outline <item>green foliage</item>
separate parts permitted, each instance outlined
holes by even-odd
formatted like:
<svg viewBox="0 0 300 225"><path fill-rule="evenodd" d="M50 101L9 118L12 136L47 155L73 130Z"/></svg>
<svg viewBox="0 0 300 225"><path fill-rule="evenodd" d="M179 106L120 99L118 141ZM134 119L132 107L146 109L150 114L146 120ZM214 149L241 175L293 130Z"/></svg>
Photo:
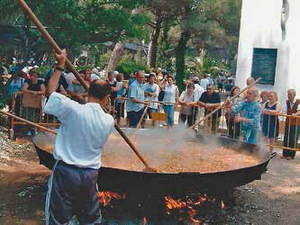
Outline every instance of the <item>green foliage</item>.
<svg viewBox="0 0 300 225"><path fill-rule="evenodd" d="M2 109L6 107L9 101L9 97L5 95L1 95L0 93L0 109Z"/></svg>
<svg viewBox="0 0 300 225"><path fill-rule="evenodd" d="M45 78L48 74L51 69L53 69L53 66L49 65L42 65L44 66L40 66L37 68L37 72L41 75L39 76Z"/></svg>
<svg viewBox="0 0 300 225"><path fill-rule="evenodd" d="M229 65L226 64L214 58L210 57L204 57L202 62L200 63L199 61L195 60L191 61L186 65L187 69L187 72L191 74L201 75L206 74L211 74L213 78L214 77L218 77L216 76L220 74L220 72L229 72Z"/></svg>
<svg viewBox="0 0 300 225"><path fill-rule="evenodd" d="M143 28L149 19L141 13L132 13L135 8L140 6L145 2L142 0L133 0L127 1L121 0L117 1L103 0L49 0L27 0L26 2L57 42L60 46L68 48L72 52L78 53L78 50L82 45L94 43L101 43L107 41L111 41L115 42L121 40L136 38L141 39L147 35ZM31 29L26 25L32 25L31 21L25 16L16 1L4 0L0 2L1 20L8 24L24 26L24 40L21 44L26 55L36 56L40 52L41 56L43 52L51 50L48 45L36 29Z"/></svg>
<svg viewBox="0 0 300 225"><path fill-rule="evenodd" d="M96 58L95 65L100 67L101 68L105 68L103 67L107 66L108 63L112 52L110 51L106 52L108 53L98 55Z"/></svg>
<svg viewBox="0 0 300 225"><path fill-rule="evenodd" d="M131 59L126 57L127 58L123 58L119 63L116 69L118 71L125 74L129 74L132 73L137 70L141 70L145 71L147 70L147 66L145 64L141 64Z"/></svg>

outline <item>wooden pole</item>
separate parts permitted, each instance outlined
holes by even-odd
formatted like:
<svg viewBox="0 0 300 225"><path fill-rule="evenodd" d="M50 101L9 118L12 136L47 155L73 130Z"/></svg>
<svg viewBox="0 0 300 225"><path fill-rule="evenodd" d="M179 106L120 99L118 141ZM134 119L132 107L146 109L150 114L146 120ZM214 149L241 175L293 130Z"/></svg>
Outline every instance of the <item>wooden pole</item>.
<svg viewBox="0 0 300 225"><path fill-rule="evenodd" d="M136 129L139 129L141 126L143 120L147 112L149 105L147 105L144 110L142 115L139 121L138 120L138 125L137 123Z"/></svg>
<svg viewBox="0 0 300 225"><path fill-rule="evenodd" d="M50 129L33 122L30 121L17 116L8 112L6 112L2 110L0 110L0 113L8 116L21 121L27 124L42 130L56 135L58 133L55 131Z"/></svg>
<svg viewBox="0 0 300 225"><path fill-rule="evenodd" d="M219 110L224 107L226 100L225 102L208 114L204 117L198 121L196 121L196 123L192 126L190 127L194 129L194 128L207 119ZM227 100L228 101L230 102L241 95L243 93L249 89L250 88L256 85L256 83L260 80L262 79L260 78L257 79L257 80L245 88L243 89L237 94Z"/></svg>
<svg viewBox="0 0 300 225"><path fill-rule="evenodd" d="M55 41L47 31L36 16L35 15L31 9L26 3L24 0L17 0L23 10L37 27L40 32L41 32L42 36L46 39L50 46L54 49L56 53L60 54L62 50L60 48ZM138 151L134 145L122 130L115 123L115 128L127 143L142 162L149 171L155 172L156 170L150 167L149 166L143 158L138 152ZM66 65L71 71L75 76L83 87L87 90L89 88L88 86L81 77L75 68L72 64L67 58L66 60Z"/></svg>
<svg viewBox="0 0 300 225"><path fill-rule="evenodd" d="M60 54L62 50L61 49L57 44L55 41L44 27L39 20L35 15L31 9L26 3L24 0L17 0L26 15L28 15L28 16L36 26L38 30L39 30L41 34L47 41L57 54ZM88 86L77 71L73 65L69 60L70 59L66 59L66 65L75 76L82 86L87 90L88 88Z"/></svg>
<svg viewBox="0 0 300 225"><path fill-rule="evenodd" d="M266 146L274 148L283 149L293 151L300 151L300 148L295 148L283 146L277 145L266 144Z"/></svg>

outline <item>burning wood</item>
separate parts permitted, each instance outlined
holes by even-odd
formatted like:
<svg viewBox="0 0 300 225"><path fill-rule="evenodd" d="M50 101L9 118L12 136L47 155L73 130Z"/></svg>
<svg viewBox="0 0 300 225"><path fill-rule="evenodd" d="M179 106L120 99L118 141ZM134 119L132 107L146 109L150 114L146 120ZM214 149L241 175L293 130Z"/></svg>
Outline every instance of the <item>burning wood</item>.
<svg viewBox="0 0 300 225"><path fill-rule="evenodd" d="M112 200L116 199L118 200L127 198L125 194L121 194L112 192L105 191L107 192L98 192L99 202L104 206L105 206L109 205Z"/></svg>
<svg viewBox="0 0 300 225"><path fill-rule="evenodd" d="M167 196L164 198L167 209L168 210L184 208L186 208L197 205L201 205L204 202L209 201L209 198L205 195L199 195L195 200L189 199L188 199L185 201L184 201L180 199L176 200L169 196Z"/></svg>
<svg viewBox="0 0 300 225"><path fill-rule="evenodd" d="M206 194L201 195L193 196L186 196L185 199L175 199L169 196L164 197L167 215L171 215L177 217L179 221L188 221L188 224L195 225L199 225L203 223L202 219L204 219L202 217L196 219L195 216L200 215L202 214L200 213L208 210L208 209L212 210L211 208L213 205L214 209L220 208L224 210L225 206L223 200L216 200L218 199L208 197Z"/></svg>
<svg viewBox="0 0 300 225"><path fill-rule="evenodd" d="M190 224L194 225L198 225L202 224L202 221L193 217L195 217L197 213L196 209L193 207L198 206L205 202L209 201L209 198L205 195L198 195L195 200L189 199L185 200L179 199L176 200L169 196L164 197L167 211L166 211L168 215L176 213L177 214L181 217L180 220L188 220ZM187 215L187 218L183 218L186 217ZM184 217L182 216L185 215Z"/></svg>

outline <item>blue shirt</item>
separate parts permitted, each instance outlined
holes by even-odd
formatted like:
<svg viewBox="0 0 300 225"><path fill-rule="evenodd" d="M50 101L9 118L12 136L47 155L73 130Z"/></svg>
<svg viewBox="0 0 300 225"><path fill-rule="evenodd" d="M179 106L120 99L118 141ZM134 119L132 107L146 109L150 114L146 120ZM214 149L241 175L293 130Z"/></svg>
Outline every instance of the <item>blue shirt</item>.
<svg viewBox="0 0 300 225"><path fill-rule="evenodd" d="M10 83L9 82L8 90L8 94L11 96L15 93L21 90L23 85L25 81L23 78L19 78L15 79L12 79Z"/></svg>
<svg viewBox="0 0 300 225"><path fill-rule="evenodd" d="M166 86L164 91L165 91L164 97L163 101L166 102L175 103L176 101L177 86L173 84L172 85L168 85ZM173 104L169 104L167 105L171 105Z"/></svg>
<svg viewBox="0 0 300 225"><path fill-rule="evenodd" d="M133 98L140 101L144 101L145 97L144 96L144 85L139 83L136 81L134 81L129 87L128 94L128 98L129 98L127 102L127 112L133 111L137 112L144 108L144 104L135 103L130 100L133 99Z"/></svg>
<svg viewBox="0 0 300 225"><path fill-rule="evenodd" d="M145 99L151 101L158 101L159 90L159 86L157 84L153 83L154 84L146 83L144 86L145 92L153 93L157 94L156 95L152 97L153 96L146 96ZM149 106L149 108L156 109L158 108L158 103L150 103Z"/></svg>
<svg viewBox="0 0 300 225"><path fill-rule="evenodd" d="M259 128L261 111L261 108L259 103L255 101L253 102L245 101L243 101L237 104L238 105L233 106L232 111L235 115L239 113L241 114L241 116L250 120L250 122L243 122L242 124L242 128L245 129Z"/></svg>

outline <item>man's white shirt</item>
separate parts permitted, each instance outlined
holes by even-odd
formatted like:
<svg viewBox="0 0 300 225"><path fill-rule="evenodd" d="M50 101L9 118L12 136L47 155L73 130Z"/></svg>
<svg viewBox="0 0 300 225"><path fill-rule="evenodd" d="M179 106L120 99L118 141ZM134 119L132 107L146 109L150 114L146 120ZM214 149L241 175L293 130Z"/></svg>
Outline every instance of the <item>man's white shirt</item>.
<svg viewBox="0 0 300 225"><path fill-rule="evenodd" d="M101 155L103 150L103 146L112 132L114 127L114 118L109 114L105 113L99 104L95 103L80 104L59 93L54 92L50 96L45 108L46 113L56 116L61 123L57 136L53 155L56 160L61 160L68 164L83 168L90 168L97 169L101 167Z"/></svg>

